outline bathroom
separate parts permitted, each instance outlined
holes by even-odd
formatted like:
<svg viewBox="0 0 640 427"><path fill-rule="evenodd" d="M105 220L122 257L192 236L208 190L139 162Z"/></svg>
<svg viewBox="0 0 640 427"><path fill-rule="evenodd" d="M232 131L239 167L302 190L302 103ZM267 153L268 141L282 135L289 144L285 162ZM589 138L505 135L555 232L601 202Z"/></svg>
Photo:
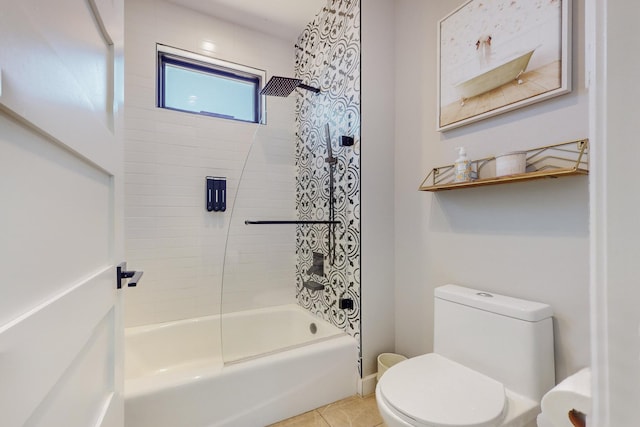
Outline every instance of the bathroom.
<svg viewBox="0 0 640 427"><path fill-rule="evenodd" d="M430 40L418 54L412 49L396 49L396 98L407 100L396 105L394 149L373 147L369 156L384 156L388 166L376 168L372 192L393 191L396 207L360 209L381 222L369 239L384 239L389 219L395 216L397 248L390 242L377 244L375 249L387 260L369 268L386 269L365 280L379 299L389 300L392 282L396 285L395 350L410 356L427 352L432 338L430 295L439 283L466 283L492 291L547 302L556 309L556 361L559 378L588 364L588 293L577 290L588 282L588 180L580 177L554 182L530 183L434 196L414 190L429 168L453 161L456 146L466 146L471 158L581 138L588 134L588 96L579 64L575 65L573 93L459 130L437 133L426 118L435 116L424 99L433 99L435 41L432 27L455 6L455 2L441 3L439 7L407 5L407 12L416 22L398 29L400 40ZM280 42L274 37L261 37L263 45L255 43L260 34L172 3L126 2L126 63L125 178L125 239L128 262L145 270L145 285L130 291L125 298L125 325L135 326L209 314L217 307L230 311L252 308L250 301L268 300L272 305L289 297L290 287L286 279L295 240L294 226L235 226L227 243L225 222L231 213L209 213L198 204L202 188L186 189L187 183L200 185L206 175L229 175L229 195L248 213L232 212L239 219L295 219L294 202L274 204L244 196L242 186L237 192L238 168L244 167L247 187L264 192L272 178L283 189L272 197L281 200L293 197L295 180L286 181L286 156L294 156L295 141L261 141L263 131L154 109L154 83L155 43L202 53L202 41L217 45L211 54L233 62L267 69L270 75L292 75L292 42ZM382 311L363 300L363 317L367 308L377 316L370 327L378 331L375 337L363 336L363 378L376 372L375 355L393 348L392 313L386 305ZM267 233L267 239L278 239L268 253L256 249L254 257L266 256L284 278L249 270L265 268L258 259L254 264L241 259L237 233ZM361 108L389 108L389 123L392 119L390 83L365 91L367 73L381 66L363 66L362 96L378 97ZM238 285L221 281L225 243L229 244L226 255L224 281L234 281L234 262L243 263L244 294L233 294ZM267 97L268 127L281 118L271 110L293 100ZM582 21L574 24L574 56L582 61ZM345 149L338 155L359 160L360 140L353 150ZM414 73L425 77L419 93L409 76ZM423 144L415 144L417 133L432 131ZM362 204L368 202L366 176L362 181ZM326 153L322 139L314 149L319 157ZM573 5L575 18L585 15L579 3ZM362 284L369 271L366 259L362 260ZM540 128L543 124L549 132L547 136L526 130ZM493 269L480 268L493 265L502 269L496 278ZM181 218L172 218L171 208L179 209ZM249 244L255 247L265 243L252 239ZM213 136L221 133L219 149ZM342 113L333 122L347 121ZM332 129L336 148L338 129ZM362 175L367 173L367 164L361 164ZM207 152L199 147L205 139ZM401 2L395 13L404 12ZM365 214L362 233L367 232Z"/></svg>
<svg viewBox="0 0 640 427"><path fill-rule="evenodd" d="M612 400L627 375L615 369L616 363L639 370L621 351L607 352L608 347L637 336L637 314L626 315L624 323L612 313L634 313L627 299L634 296L608 268L625 275L625 265L606 264L607 255L616 254L633 266L632 253L622 237L637 231L632 217L610 229L609 247L595 245L604 238L596 232L607 228L606 210L636 201L633 196L613 189L603 194L604 174L621 189L628 171L603 165L590 176L491 187L434 195L416 190L421 180L434 166L453 162L456 147L464 145L472 158L581 138L620 140L635 124L619 122L626 110L602 102L588 80L586 69L598 69L594 61L604 59L591 51L601 42L592 27L599 25L596 1L572 1L572 93L443 133L435 131L437 21L460 5L458 1L376 0L361 3L361 121L355 149L360 156L360 201L361 221L359 319L360 362L361 392L373 390L377 354L388 351L414 356L432 351L433 290L442 284L455 283L551 304L554 311L556 379L561 380L586 365L608 364L611 386ZM164 261L151 258L142 238L135 242L144 225L136 226L124 218L128 265L146 270L138 288L124 291L125 321L132 325L161 321L164 316L201 315L227 297L220 288L198 289L194 279L221 281L224 249L204 243L206 239L225 240L223 216L194 207L205 218L202 230L174 224L174 231L202 244L191 250L174 238L175 252L186 254L179 270L163 271ZM199 41L217 42L200 31L212 18L186 11L172 15L170 24L186 28L163 42L192 51ZM126 24L126 59L134 64L155 59L155 44L141 23ZM255 51L233 60L268 69L269 74L291 75L293 65L282 58L294 51L291 43L281 50L265 52L270 65L257 64ZM250 134L235 147L227 147L224 154L237 170L228 172L230 188L237 183L239 170L253 140ZM163 142L184 134L197 137L198 129L188 123L159 122L154 132ZM126 85L140 88L127 102L155 102L154 85L145 76L127 75ZM2 297L8 306L1 324L8 323L34 304ZM140 199L143 185L126 187L125 213ZM606 147L610 163L629 156L630 147L610 147ZM145 145L125 143L125 168L134 166L133 156ZM611 404L612 419L625 420L627 396L617 400L623 408ZM219 260L194 273L193 256ZM51 135L65 130L48 131L49 121L35 116L27 119ZM146 118L141 111L139 116L126 116L124 128L140 125ZM342 129L331 129L335 142L341 133L356 132L356 125L347 123ZM621 24L630 13L612 8L609 14ZM3 90L3 113L11 106L11 89ZM253 219L268 219L260 209L246 206ZM144 48L131 43L129 37L145 39L147 51L127 51ZM279 289L262 297L276 299L292 290ZM26 234L7 242L39 243ZM58 272L64 260L51 260L50 271ZM610 92L624 106L627 92ZM606 335L600 330L608 321L617 328ZM268 105L277 107L288 101L269 98ZM38 304L56 292L46 292L34 299ZM238 306L247 300L240 295L230 295ZM5 85L11 84L11 72L3 72ZM180 182L169 182L180 198ZM293 234L286 246L296 239L290 228L276 232ZM606 129L601 122L606 115L613 124ZM227 42L240 43L242 37L234 34ZM45 215L34 224L51 224ZM607 107L617 114L598 114ZM600 282L612 273L608 287ZM154 237L167 242L175 236ZM15 292L3 283L2 292ZM612 30L634 25L611 25ZM285 146L279 154L291 157ZM141 4L126 1L127 8ZM341 156L354 155L345 148ZM157 232L162 223L152 223ZM160 273L167 282L157 282ZM252 157L260 153L258 143ZM189 37L197 32L197 42ZM296 214L294 210L277 214ZM260 278L260 271L250 273Z"/></svg>

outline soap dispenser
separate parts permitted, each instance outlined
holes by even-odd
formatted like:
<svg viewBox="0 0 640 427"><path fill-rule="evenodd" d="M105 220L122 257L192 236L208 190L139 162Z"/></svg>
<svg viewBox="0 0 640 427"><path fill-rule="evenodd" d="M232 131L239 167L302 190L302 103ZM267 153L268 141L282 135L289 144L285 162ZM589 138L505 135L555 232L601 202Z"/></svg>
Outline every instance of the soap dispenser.
<svg viewBox="0 0 640 427"><path fill-rule="evenodd" d="M463 182L470 181L472 177L471 174L472 170L471 165L471 161L467 157L466 151L464 147L457 148L459 156L456 160L454 165L455 171L455 182Z"/></svg>

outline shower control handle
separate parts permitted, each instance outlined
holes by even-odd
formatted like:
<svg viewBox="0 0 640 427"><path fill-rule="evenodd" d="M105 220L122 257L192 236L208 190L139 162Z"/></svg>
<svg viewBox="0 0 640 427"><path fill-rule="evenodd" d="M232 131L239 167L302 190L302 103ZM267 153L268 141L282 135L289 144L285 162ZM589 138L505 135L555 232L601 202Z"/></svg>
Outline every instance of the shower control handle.
<svg viewBox="0 0 640 427"><path fill-rule="evenodd" d="M143 271L127 271L126 261L118 264L116 268L117 289L122 289L122 281L125 279L129 279L127 286L130 287L135 287L143 275Z"/></svg>

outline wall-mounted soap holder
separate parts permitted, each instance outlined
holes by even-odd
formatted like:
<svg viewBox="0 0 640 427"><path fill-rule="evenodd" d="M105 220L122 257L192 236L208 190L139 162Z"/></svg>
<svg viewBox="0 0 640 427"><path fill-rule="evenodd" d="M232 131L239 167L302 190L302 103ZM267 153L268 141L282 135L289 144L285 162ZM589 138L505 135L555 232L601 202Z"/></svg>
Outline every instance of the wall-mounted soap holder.
<svg viewBox="0 0 640 427"><path fill-rule="evenodd" d="M226 210L226 177L220 177L206 176L206 205L207 211L222 212Z"/></svg>

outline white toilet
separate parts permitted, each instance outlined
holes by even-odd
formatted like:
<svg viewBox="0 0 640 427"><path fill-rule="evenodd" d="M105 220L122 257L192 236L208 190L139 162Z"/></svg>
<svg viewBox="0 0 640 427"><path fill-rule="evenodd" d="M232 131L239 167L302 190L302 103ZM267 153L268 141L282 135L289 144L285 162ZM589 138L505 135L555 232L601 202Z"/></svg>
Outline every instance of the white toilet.
<svg viewBox="0 0 640 427"><path fill-rule="evenodd" d="M434 353L418 356L396 364L384 373L376 387L376 398L382 418L389 427L421 426L440 427L534 427L543 394L555 385L553 341L552 310L548 305L489 293L454 285L446 285L435 289L434 342Z"/></svg>

